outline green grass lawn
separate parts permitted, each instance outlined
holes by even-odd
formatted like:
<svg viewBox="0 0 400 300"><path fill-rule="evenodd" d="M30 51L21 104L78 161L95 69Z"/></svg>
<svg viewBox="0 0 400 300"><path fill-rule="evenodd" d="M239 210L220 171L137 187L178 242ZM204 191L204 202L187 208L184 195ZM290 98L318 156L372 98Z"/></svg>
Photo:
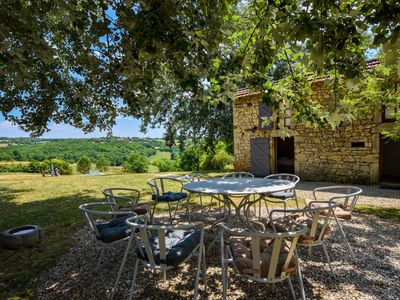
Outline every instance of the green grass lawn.
<svg viewBox="0 0 400 300"><path fill-rule="evenodd" d="M17 251L0 250L0 299L15 296L30 298L36 287L28 285L29 280L52 266L59 258L61 254L67 251L73 241L69 236L84 224L84 218L77 208L80 204L93 201L102 201L103 197L101 191L108 187L130 187L140 190L144 201L150 199L150 191L146 183L148 179L157 175L156 173L134 174L121 174L101 176L88 176L76 175L56 177L43 177L39 174L0 174L0 231L24 224L35 224L41 226L44 230L43 241L36 247L29 249L21 249ZM371 207L360 207L356 211L376 215L382 219L400 220L400 209L385 210L385 208Z"/></svg>
<svg viewBox="0 0 400 300"><path fill-rule="evenodd" d="M170 159L171 155L171 153L169 152L164 152L157 150L156 154L149 157L148 156L148 160L152 163L158 160L163 159Z"/></svg>
<svg viewBox="0 0 400 300"><path fill-rule="evenodd" d="M61 254L71 246L72 241L69 237L76 229L84 224L84 218L77 208L80 204L92 201L102 201L103 197L101 191L108 187L127 187L136 188L140 190L144 199L150 199L150 192L145 181L157 175L153 173L137 174L125 174L101 176L88 176L76 175L56 177L43 177L38 174L14 174L0 175L0 231L24 224L35 224L41 226L44 230L43 242L37 247L30 249L23 249L16 251L0 250L0 299L17 294L21 291L29 294L28 281L35 276L55 263Z"/></svg>

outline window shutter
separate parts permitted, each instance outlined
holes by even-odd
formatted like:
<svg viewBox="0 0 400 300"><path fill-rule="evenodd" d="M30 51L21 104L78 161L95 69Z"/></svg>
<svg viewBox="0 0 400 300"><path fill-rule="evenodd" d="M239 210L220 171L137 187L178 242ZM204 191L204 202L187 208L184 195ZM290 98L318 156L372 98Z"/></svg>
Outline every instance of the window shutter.
<svg viewBox="0 0 400 300"><path fill-rule="evenodd" d="M271 123L267 125L265 124L263 125L265 118L269 117L272 115L273 111L272 107L269 107L265 104L261 102L258 106L259 112L258 119L259 121L258 128L262 130L269 130L273 129L273 123Z"/></svg>

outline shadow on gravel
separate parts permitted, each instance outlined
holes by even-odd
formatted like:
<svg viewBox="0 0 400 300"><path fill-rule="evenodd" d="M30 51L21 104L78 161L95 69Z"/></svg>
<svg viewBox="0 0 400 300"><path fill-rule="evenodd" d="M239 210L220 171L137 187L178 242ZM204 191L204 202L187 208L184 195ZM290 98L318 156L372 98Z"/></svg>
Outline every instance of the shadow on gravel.
<svg viewBox="0 0 400 300"><path fill-rule="evenodd" d="M307 182L301 181L297 184L296 189L299 190L309 191L312 192L314 188L326 186L343 185L355 185L363 189L361 196L373 197L398 199L400 205L400 190L396 189L389 189L385 188L385 189L379 187L379 185L373 185L351 184L341 184L329 182Z"/></svg>
<svg viewBox="0 0 400 300"><path fill-rule="evenodd" d="M354 219L342 223L357 258L356 262L351 261L344 243L335 225L332 225L332 234L327 241L327 246L337 278L335 281L331 275L322 250L314 247L312 255L308 256L306 251L301 251L306 298L312 299L377 298L395 299L400 293L399 273L399 223L383 221L367 215L355 214ZM74 246L60 259L55 267L43 273L34 283L40 287L36 296L40 299L104 299L109 297L125 248L125 243L118 244L109 248L105 255L103 264L98 272L93 271L100 249L87 228L82 228L73 236ZM167 281L162 281L162 274L140 269L137 280L137 288L133 296L138 299L189 299L193 298L196 259L192 259L176 270L167 271ZM277 284L274 292L271 285L247 282L230 267L228 299L291 299L287 281ZM219 245L215 244L206 255L208 286L208 299L222 299L222 290ZM129 291L135 258L132 250L114 299L126 299ZM194 213L193 220L201 220L209 225L219 216L215 211L211 215ZM206 245L210 244L216 233L207 226L205 238ZM297 277L294 277L293 282L298 298L299 294ZM200 295L204 297L202 280L200 282ZM178 218L185 221L185 213L180 213ZM158 219L165 222L168 215Z"/></svg>

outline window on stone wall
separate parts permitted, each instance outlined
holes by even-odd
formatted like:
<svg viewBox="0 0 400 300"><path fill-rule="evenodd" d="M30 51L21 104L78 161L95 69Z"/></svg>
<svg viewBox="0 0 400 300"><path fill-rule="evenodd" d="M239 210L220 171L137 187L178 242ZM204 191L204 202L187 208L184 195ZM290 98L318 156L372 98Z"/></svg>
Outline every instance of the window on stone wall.
<svg viewBox="0 0 400 300"><path fill-rule="evenodd" d="M400 107L391 108L383 106L382 109L382 122L394 122L395 120L395 114L400 113ZM400 87L400 83L398 83L395 85L394 92L396 92Z"/></svg>
<svg viewBox="0 0 400 300"><path fill-rule="evenodd" d="M390 108L384 107L383 110L383 121L390 122L395 120L395 116L394 116L396 113L400 113L400 109L398 108Z"/></svg>
<svg viewBox="0 0 400 300"><path fill-rule="evenodd" d="M291 126L291 109L287 107L284 112L284 126L290 128Z"/></svg>

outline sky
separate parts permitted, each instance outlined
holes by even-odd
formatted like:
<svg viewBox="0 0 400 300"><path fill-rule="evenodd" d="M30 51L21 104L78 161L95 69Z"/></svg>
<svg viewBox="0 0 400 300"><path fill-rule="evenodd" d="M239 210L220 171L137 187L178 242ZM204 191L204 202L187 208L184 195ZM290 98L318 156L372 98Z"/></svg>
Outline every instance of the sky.
<svg viewBox="0 0 400 300"><path fill-rule="evenodd" d="M137 119L126 117L128 118L118 118L113 130L113 135L120 137L138 137L142 138L146 137L155 138L161 138L165 132L164 128L148 129L147 133L140 132L140 121ZM50 123L49 127L50 131L44 134L41 138L88 138L105 137L108 133L98 131L98 130L88 134L85 134L80 130L67 124L60 124ZM29 133L23 131L16 126L7 121L0 115L0 137L29 137Z"/></svg>

